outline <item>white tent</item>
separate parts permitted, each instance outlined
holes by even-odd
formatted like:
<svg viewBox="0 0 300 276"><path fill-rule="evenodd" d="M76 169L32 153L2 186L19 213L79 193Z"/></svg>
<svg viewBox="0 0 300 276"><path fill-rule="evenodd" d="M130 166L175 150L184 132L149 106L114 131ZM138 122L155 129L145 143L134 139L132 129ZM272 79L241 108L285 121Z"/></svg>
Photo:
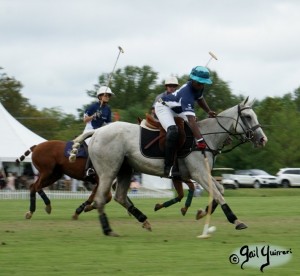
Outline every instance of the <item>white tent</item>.
<svg viewBox="0 0 300 276"><path fill-rule="evenodd" d="M46 141L45 139L39 136L24 126L8 113L0 102L0 130L1 128L0 137L0 168L2 162L14 162L18 158L27 150L32 146L40 143ZM24 161L31 162L31 156L27 156Z"/></svg>

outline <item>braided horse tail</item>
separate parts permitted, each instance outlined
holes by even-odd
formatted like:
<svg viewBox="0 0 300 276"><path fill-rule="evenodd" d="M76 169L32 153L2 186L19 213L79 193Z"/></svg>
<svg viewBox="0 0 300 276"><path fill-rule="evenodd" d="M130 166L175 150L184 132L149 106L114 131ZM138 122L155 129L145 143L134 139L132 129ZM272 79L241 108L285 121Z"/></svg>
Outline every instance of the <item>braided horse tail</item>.
<svg viewBox="0 0 300 276"><path fill-rule="evenodd" d="M36 145L32 145L34 146L30 147L30 149L25 152L25 153L15 160L16 163L18 164L23 161L26 157L27 156L33 152L35 147L36 147Z"/></svg>
<svg viewBox="0 0 300 276"><path fill-rule="evenodd" d="M70 153L69 160L70 163L74 163L76 160L76 156L78 152L78 150L80 146L83 142L86 139L90 137L95 133L95 129L88 132L83 133L77 137L73 140L73 144L72 149Z"/></svg>

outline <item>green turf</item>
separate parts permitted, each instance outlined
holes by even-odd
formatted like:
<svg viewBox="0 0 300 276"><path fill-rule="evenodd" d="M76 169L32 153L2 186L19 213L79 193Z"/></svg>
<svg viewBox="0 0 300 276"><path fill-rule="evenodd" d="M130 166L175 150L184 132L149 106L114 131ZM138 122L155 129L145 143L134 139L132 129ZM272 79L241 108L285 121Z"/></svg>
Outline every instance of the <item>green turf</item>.
<svg viewBox="0 0 300 276"><path fill-rule="evenodd" d="M75 208L80 204L82 200L61 200L57 199L52 201L52 215L46 215L41 199L37 205L37 211L31 220L25 220L24 215L28 208L28 200L0 200L0 275L147 275L262 275L259 268L247 268L243 271L239 265L234 265L229 262L229 257L233 251L245 245L257 244L276 245L292 250L292 260L284 265L277 267L265 267L264 275L299 275L300 241L299 237L300 229L300 189L240 189L233 191L226 189L227 201L238 217L248 224L249 228L241 231L235 230L233 225L228 222L219 207L212 218L211 224L216 226L217 230L210 239L204 240L196 238L202 231L204 221L195 221L194 217L197 209L206 205L208 197L194 198L192 206L184 218L180 213L183 202L157 212L152 211L155 203L162 202L162 199L134 199L135 205L147 215L154 231L148 232L133 218L128 216L125 210L115 202L111 202L106 209L112 229L122 236L118 238L107 237L103 235L99 224L97 212L83 213L78 221L72 221L71 216Z"/></svg>

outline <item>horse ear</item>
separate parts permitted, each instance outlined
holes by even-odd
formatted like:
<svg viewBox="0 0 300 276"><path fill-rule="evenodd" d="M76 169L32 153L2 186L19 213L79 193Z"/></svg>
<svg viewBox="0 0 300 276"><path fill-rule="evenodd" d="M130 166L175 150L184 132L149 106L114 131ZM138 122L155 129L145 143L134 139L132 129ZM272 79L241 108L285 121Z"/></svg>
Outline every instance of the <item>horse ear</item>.
<svg viewBox="0 0 300 276"><path fill-rule="evenodd" d="M254 104L256 100L255 98L247 104L251 107L254 105Z"/></svg>
<svg viewBox="0 0 300 276"><path fill-rule="evenodd" d="M246 99L241 102L242 103L240 104L245 106L249 98L249 95Z"/></svg>

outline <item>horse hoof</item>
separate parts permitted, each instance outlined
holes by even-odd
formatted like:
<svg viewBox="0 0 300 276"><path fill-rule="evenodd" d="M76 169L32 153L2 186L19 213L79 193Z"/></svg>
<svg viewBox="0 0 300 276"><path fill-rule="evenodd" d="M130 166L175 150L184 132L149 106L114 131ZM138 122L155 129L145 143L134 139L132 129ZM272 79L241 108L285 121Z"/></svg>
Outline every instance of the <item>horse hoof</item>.
<svg viewBox="0 0 300 276"><path fill-rule="evenodd" d="M237 230L242 230L247 228L249 227L245 224L241 222L242 223L237 224L235 228Z"/></svg>
<svg viewBox="0 0 300 276"><path fill-rule="evenodd" d="M199 209L196 214L196 220L200 220L202 218L206 216L206 212L204 210L200 209Z"/></svg>
<svg viewBox="0 0 300 276"><path fill-rule="evenodd" d="M79 215L76 213L72 216L73 221L74 220L78 220Z"/></svg>
<svg viewBox="0 0 300 276"><path fill-rule="evenodd" d="M162 207L162 205L160 204L156 204L154 210L155 211L157 211L161 209Z"/></svg>
<svg viewBox="0 0 300 276"><path fill-rule="evenodd" d="M52 207L50 206L52 205L46 205L45 210L48 214L51 214Z"/></svg>
<svg viewBox="0 0 300 276"><path fill-rule="evenodd" d="M107 236L114 237L118 237L120 236L116 233L112 231L111 230L108 234L107 232Z"/></svg>
<svg viewBox="0 0 300 276"><path fill-rule="evenodd" d="M152 230L152 229L150 224L147 220L143 223L142 228L146 228L145 229L151 232Z"/></svg>
<svg viewBox="0 0 300 276"><path fill-rule="evenodd" d="M181 212L184 217L187 211L187 209L183 207L182 209L181 207Z"/></svg>
<svg viewBox="0 0 300 276"><path fill-rule="evenodd" d="M26 220L27 219L31 219L32 218L32 214L29 210L25 215Z"/></svg>

